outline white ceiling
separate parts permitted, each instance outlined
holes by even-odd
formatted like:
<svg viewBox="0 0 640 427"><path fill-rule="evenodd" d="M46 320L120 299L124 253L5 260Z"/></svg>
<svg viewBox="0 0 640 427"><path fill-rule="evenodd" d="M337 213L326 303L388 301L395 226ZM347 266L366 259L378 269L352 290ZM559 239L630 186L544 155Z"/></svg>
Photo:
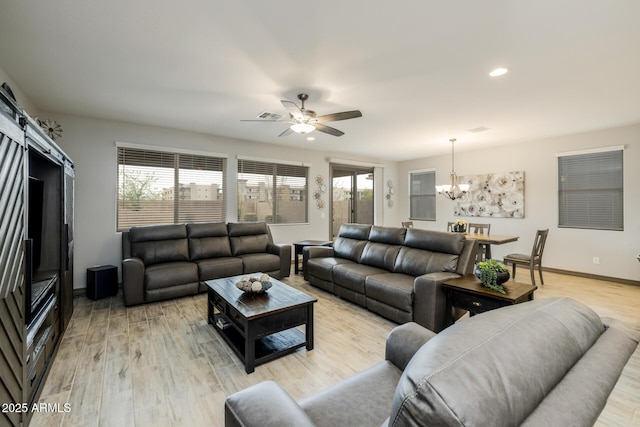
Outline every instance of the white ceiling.
<svg viewBox="0 0 640 427"><path fill-rule="evenodd" d="M580 1L536 0L384 1L344 0L304 1L128 0L86 1L0 0L0 66L41 110L167 127L256 141L361 154L380 159L405 160L449 152L449 138L458 137L457 151L529 141L551 136L640 123L640 0ZM364 117L330 124L347 134L339 138L315 132L316 141L308 142L300 134L278 139L286 124L240 122L266 111L286 114L280 99L296 100L296 94L303 91L311 96L306 106L320 114L360 108ZM487 76L497 66L507 67L511 71L500 79ZM480 127L490 128L477 134L468 130Z"/></svg>

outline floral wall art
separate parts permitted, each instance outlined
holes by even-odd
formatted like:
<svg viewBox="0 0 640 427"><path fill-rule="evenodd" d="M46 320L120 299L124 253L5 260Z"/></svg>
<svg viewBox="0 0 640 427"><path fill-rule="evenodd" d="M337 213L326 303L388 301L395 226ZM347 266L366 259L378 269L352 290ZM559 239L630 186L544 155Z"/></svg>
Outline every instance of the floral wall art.
<svg viewBox="0 0 640 427"><path fill-rule="evenodd" d="M524 171L494 173L459 177L459 183L465 183L470 185L469 191L461 198L454 202L454 216L514 218L524 218Z"/></svg>
<svg viewBox="0 0 640 427"><path fill-rule="evenodd" d="M324 208L325 204L323 198L323 196L326 190L326 186L324 182L322 175L317 175L315 180L317 187L313 194L313 197L316 203L317 208L320 210Z"/></svg>

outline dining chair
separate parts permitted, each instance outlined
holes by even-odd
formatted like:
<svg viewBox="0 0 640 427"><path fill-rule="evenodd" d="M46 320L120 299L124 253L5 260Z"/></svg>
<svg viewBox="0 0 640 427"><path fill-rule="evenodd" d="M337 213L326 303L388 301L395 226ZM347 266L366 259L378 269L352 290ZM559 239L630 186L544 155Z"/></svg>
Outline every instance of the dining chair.
<svg viewBox="0 0 640 427"><path fill-rule="evenodd" d="M447 230L448 232L452 232L453 230L453 225L456 223L454 222L448 222L447 225Z"/></svg>
<svg viewBox="0 0 640 427"><path fill-rule="evenodd" d="M475 223L469 223L468 227L470 233L486 234L490 234L490 232L491 224Z"/></svg>
<svg viewBox="0 0 640 427"><path fill-rule="evenodd" d="M491 224L477 223L469 223L468 227L469 233L484 234L490 234L490 230ZM477 256L477 262L484 261L491 258L491 244L486 244L480 243L478 247Z"/></svg>
<svg viewBox="0 0 640 427"><path fill-rule="evenodd" d="M413 228L413 221L403 221L402 223L402 227L405 228Z"/></svg>
<svg viewBox="0 0 640 427"><path fill-rule="evenodd" d="M532 284L535 285L534 269L537 265L541 283L544 284L542 273L542 257L549 229L544 230L537 230L532 251L530 255L524 254L510 254L505 256L503 260L505 264L513 263L512 274L514 281L516 274L516 265L524 265L529 267L530 271Z"/></svg>

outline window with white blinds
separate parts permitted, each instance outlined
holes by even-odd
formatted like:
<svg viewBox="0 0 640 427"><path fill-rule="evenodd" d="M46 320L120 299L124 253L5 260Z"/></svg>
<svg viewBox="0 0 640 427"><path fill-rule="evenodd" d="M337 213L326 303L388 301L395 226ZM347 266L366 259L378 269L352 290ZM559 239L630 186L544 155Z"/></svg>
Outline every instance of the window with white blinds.
<svg viewBox="0 0 640 427"><path fill-rule="evenodd" d="M624 223L623 216L623 149L577 154L558 154L559 217L559 227L596 229L607 230L623 230Z"/></svg>
<svg viewBox="0 0 640 427"><path fill-rule="evenodd" d="M271 224L304 223L308 221L307 184L308 180L308 167L304 166L259 161L244 159L238 159L238 168L237 190L238 194L238 221L243 222L264 221Z"/></svg>
<svg viewBox="0 0 640 427"><path fill-rule="evenodd" d="M419 171L409 173L410 207L409 219L414 220L436 220L436 202L435 179L435 171Z"/></svg>
<svg viewBox="0 0 640 427"><path fill-rule="evenodd" d="M118 176L117 231L127 230L131 226L173 223L215 221L225 221L226 207L224 185L226 158L184 153L167 152L119 146L117 150Z"/></svg>

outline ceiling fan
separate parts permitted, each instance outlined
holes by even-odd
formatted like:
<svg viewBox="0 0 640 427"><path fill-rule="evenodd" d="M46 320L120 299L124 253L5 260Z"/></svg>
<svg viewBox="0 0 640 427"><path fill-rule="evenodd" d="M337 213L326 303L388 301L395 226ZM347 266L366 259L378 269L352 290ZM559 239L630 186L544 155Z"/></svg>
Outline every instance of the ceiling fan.
<svg viewBox="0 0 640 427"><path fill-rule="evenodd" d="M310 97L306 94L302 93L296 97L302 102L300 107L294 102L286 100L281 100L282 105L289 111L288 117L274 113L264 112L259 115L257 119L241 120L242 121L275 122L280 122L291 123L290 127L281 133L278 137L283 137L289 135L293 132L301 134L306 134L316 130L335 136L342 136L344 132L329 126L323 124L323 123L343 120L361 117L362 113L359 110L347 111L319 116L313 111L305 108L305 102Z"/></svg>

